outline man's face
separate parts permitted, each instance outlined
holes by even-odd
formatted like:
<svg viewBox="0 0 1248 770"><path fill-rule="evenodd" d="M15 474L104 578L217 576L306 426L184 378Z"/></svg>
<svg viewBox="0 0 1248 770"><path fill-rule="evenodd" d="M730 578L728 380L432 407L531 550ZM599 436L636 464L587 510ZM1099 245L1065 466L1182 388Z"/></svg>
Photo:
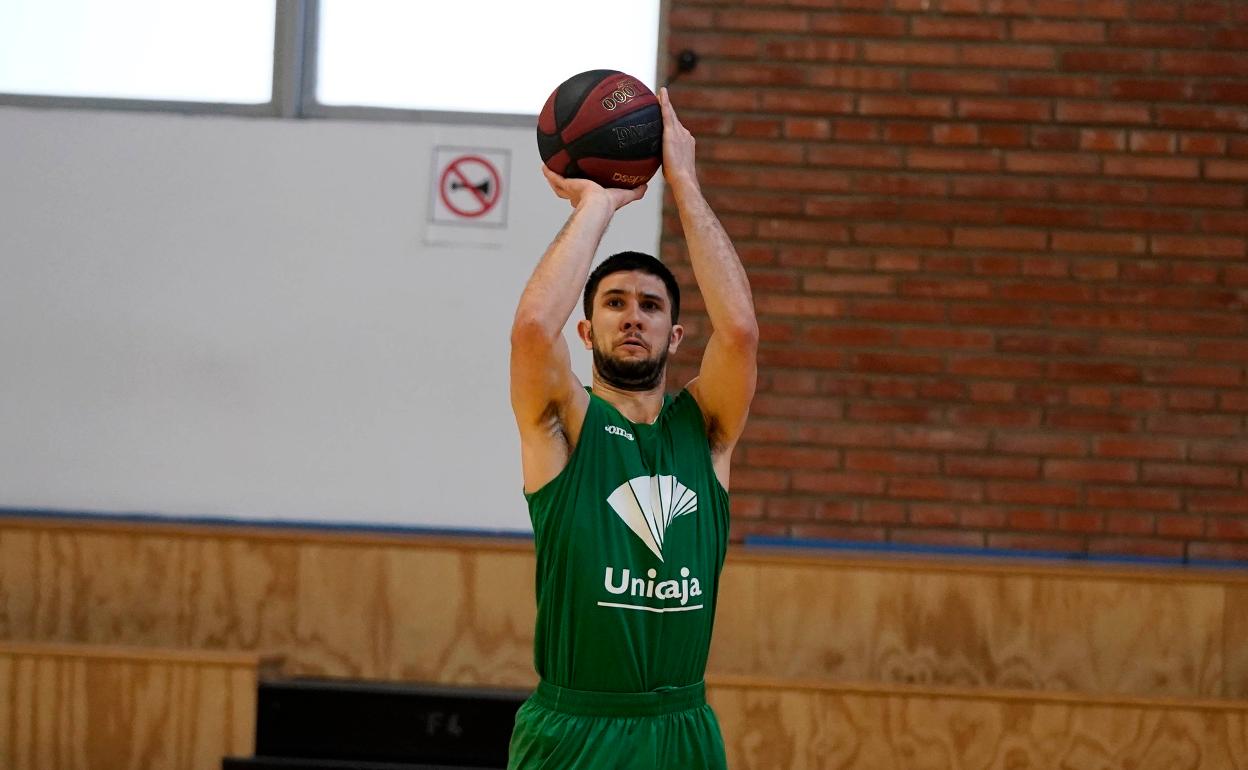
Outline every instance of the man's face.
<svg viewBox="0 0 1248 770"><path fill-rule="evenodd" d="M579 322L578 329L586 348L593 351L594 363L600 379L621 390L640 391L653 389L662 382L668 356L676 351L683 336L683 328L672 324L670 299L663 281L657 276L641 271L609 273L598 285L592 306L592 319Z"/></svg>

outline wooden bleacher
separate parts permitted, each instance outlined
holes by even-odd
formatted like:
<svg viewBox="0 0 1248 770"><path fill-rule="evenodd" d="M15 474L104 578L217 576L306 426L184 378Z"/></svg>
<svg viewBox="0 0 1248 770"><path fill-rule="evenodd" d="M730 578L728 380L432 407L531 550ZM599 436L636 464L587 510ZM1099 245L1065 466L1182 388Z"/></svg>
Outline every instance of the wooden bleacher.
<svg viewBox="0 0 1248 770"><path fill-rule="evenodd" d="M150 768L185 768L189 770L218 770L224 754L249 752L254 743L257 686L262 672L277 662L254 653L183 649L161 649L84 644L0 642L0 767L19 769L92 770L146 770Z"/></svg>

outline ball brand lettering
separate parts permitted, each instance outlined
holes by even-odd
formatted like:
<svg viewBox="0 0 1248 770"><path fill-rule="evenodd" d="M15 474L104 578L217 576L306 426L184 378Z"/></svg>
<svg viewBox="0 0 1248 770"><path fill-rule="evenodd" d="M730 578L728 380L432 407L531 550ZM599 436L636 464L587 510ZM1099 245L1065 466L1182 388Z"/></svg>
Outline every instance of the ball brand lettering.
<svg viewBox="0 0 1248 770"><path fill-rule="evenodd" d="M636 85L634 81L621 81L613 92L602 99L601 104L605 110L610 111L627 102L637 95Z"/></svg>
<svg viewBox="0 0 1248 770"><path fill-rule="evenodd" d="M611 180L616 182L620 182L631 185L635 185L639 184L647 178L643 175L631 175L623 174L619 172L616 172L612 174Z"/></svg>
<svg viewBox="0 0 1248 770"><path fill-rule="evenodd" d="M681 580L669 579L656 582L658 575L656 569L647 569L645 578L633 576L628 568L621 569L618 586L613 584L615 571L614 567L605 567L604 587L609 593L617 595L626 594L639 598L651 598L663 600L678 599L681 606L687 605L690 597L697 597L703 595L698 578L690 578L690 571L687 566L680 569Z"/></svg>
<svg viewBox="0 0 1248 770"><path fill-rule="evenodd" d="M654 140L661 132L661 121L657 120L641 124L612 127L619 148L623 149L638 144Z"/></svg>

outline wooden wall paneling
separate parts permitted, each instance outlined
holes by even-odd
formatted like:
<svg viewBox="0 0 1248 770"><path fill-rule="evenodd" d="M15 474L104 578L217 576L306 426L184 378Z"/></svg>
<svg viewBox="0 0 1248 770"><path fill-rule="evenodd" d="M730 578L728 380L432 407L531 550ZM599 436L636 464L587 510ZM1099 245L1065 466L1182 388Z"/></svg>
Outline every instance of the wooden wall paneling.
<svg viewBox="0 0 1248 770"><path fill-rule="evenodd" d="M188 644L195 648L250 650L267 653L281 653L290 658L294 658L298 586L299 546L287 541L223 537L187 537L183 546L180 573L181 616L179 621Z"/></svg>
<svg viewBox="0 0 1248 770"><path fill-rule="evenodd" d="M6 528L0 522L0 639L30 639L34 637L35 621L35 602L33 588L36 584L35 563L36 533L29 530Z"/></svg>
<svg viewBox="0 0 1248 770"><path fill-rule="evenodd" d="M756 673L760 654L758 636L761 624L771 619L763 619L758 590L758 564L731 559L731 553L721 574L708 667L708 671L729 674L745 674Z"/></svg>
<svg viewBox="0 0 1248 770"><path fill-rule="evenodd" d="M182 538L133 534L49 529L36 535L34 584L28 588L33 597L35 623L31 639L73 642L148 645L172 647L188 643L178 623L181 606L178 569L182 559Z"/></svg>
<svg viewBox="0 0 1248 770"><path fill-rule="evenodd" d="M1223 612L1223 586L1193 582L1168 582L1161 575L1157 581L1055 578L1033 579L1030 655L1046 663L1037 669L1036 689L1183 697L1220 697L1223 693L1223 656L1220 640Z"/></svg>
<svg viewBox="0 0 1248 770"><path fill-rule="evenodd" d="M428 547L384 548L319 545L303 545L299 558L297 649L292 668L299 673L417 680L464 684L524 685L532 683L533 557L517 552Z"/></svg>
<svg viewBox="0 0 1248 770"><path fill-rule="evenodd" d="M1130 703L1031 700L984 692L979 695L897 690L780 688L728 684L712 679L708 697L718 715L728 752L729 766L740 769L835 770L995 770L999 768L1061 768L1065 770L1104 770L1109 767L1144 770L1248 769L1248 702L1233 708L1209 708L1204 704L1153 705Z"/></svg>
<svg viewBox="0 0 1248 770"><path fill-rule="evenodd" d="M1248 699L1248 584L1225 585L1222 647L1225 658L1225 696L1240 699Z"/></svg>
<svg viewBox="0 0 1248 770"><path fill-rule="evenodd" d="M721 643L718 625L713 671L755 673L765 676L953 684L987 684L1001 681L1026 682L1032 675L1024 666L1028 593L1019 585L992 575L966 575L802 565L762 564L742 569L743 576L733 583L748 585L745 601L738 603L726 582L719 609L723 626L743 632L749 642L727 636ZM752 571L752 584L744 579Z"/></svg>
<svg viewBox="0 0 1248 770"><path fill-rule="evenodd" d="M141 651L134 655L100 654L88 645L78 651L29 649L16 652L0 648L0 765L9 770L138 770L157 767L168 770L218 770L223 755L250 755L254 750L258 659L233 662L166 659Z"/></svg>

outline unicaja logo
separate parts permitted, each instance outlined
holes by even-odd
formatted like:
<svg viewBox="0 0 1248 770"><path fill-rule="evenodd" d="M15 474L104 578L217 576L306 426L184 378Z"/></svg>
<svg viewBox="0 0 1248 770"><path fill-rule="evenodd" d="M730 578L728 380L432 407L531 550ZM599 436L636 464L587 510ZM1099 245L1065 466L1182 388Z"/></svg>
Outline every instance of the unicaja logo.
<svg viewBox="0 0 1248 770"><path fill-rule="evenodd" d="M663 561L663 546L667 530L672 521L678 517L695 512L697 508L697 495L673 476L643 476L632 479L621 485L608 496L607 501L612 509L659 559Z"/></svg>
<svg viewBox="0 0 1248 770"><path fill-rule="evenodd" d="M697 494L674 476L636 477L616 488L606 499L610 507L659 560L664 561L663 548L668 528L675 519L697 511ZM651 568L643 572L606 566L604 576L604 589L610 594L638 599L677 603L657 606L645 603L630 603L599 601L597 606L660 613L679 612L703 609L703 604L689 604L690 598L702 596L699 578L692 577L689 567L680 567L678 576L660 577L659 570Z"/></svg>

